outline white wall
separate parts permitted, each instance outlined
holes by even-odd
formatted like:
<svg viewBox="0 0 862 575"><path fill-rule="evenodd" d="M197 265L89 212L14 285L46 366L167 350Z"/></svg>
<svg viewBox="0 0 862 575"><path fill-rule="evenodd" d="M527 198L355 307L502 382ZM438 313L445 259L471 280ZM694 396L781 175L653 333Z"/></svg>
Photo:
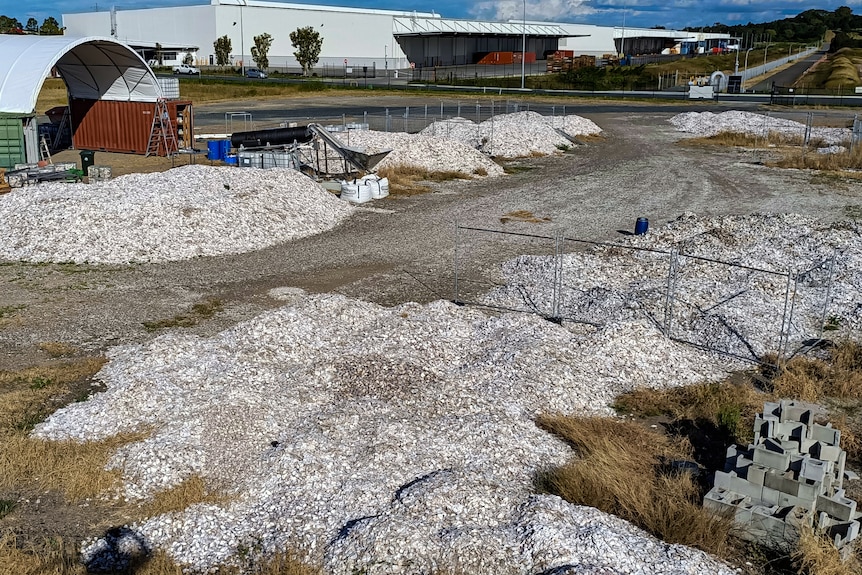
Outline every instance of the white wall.
<svg viewBox="0 0 862 575"><path fill-rule="evenodd" d="M271 67L297 66L288 34L300 27L311 26L322 35L323 45L318 65L342 66L346 58L350 66L377 66L378 70L410 67L409 63L393 36L392 14L381 12L350 11L343 8L330 11L315 7L249 6L224 4L132 10L117 10L118 39L125 42L160 43L166 45L198 45L197 63L208 63L210 54L214 54L213 41L226 34L232 41L232 61L236 66L243 59L246 66L254 66L250 54L254 36L267 32L274 38L268 56ZM69 35L110 36L110 12L63 14L63 23Z"/></svg>
<svg viewBox="0 0 862 575"><path fill-rule="evenodd" d="M592 55L600 57L604 54L612 54L616 52L614 41L614 29L610 27L603 27L592 25L582 25L561 23L560 26L568 32L574 35L581 35L586 34L586 37L575 37L561 38L559 42L559 46L561 50L573 50L576 55Z"/></svg>

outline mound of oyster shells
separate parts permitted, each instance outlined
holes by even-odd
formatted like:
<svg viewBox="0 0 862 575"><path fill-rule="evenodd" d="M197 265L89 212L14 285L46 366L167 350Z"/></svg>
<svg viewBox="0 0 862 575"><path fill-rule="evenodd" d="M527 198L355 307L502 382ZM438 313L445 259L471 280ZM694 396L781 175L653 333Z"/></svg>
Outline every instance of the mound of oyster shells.
<svg viewBox="0 0 862 575"><path fill-rule="evenodd" d="M687 112L673 116L669 121L680 131L702 136L711 136L724 132L743 133L758 137L765 137L770 134L779 134L789 137L798 137L800 141L805 137L806 125L792 120L749 112L733 110L719 113L707 112ZM828 145L839 145L850 140L850 129L813 126L810 135L813 140L821 140Z"/></svg>
<svg viewBox="0 0 862 575"><path fill-rule="evenodd" d="M299 172L287 169L242 169L189 164L160 173L123 175L112 180L88 184L46 183L14 190L0 199L0 259L36 262L117 263L174 261L206 256L248 252L323 232L334 227L353 212L352 208Z"/></svg>
<svg viewBox="0 0 862 575"><path fill-rule="evenodd" d="M85 544L83 559L91 569L122 566L121 548L162 549L191 571L205 571L222 564L244 566L251 553L263 556L289 547L329 573L410 573L454 570L473 573L601 572L730 573L729 569L700 551L663 543L614 517L535 492L533 477L540 470L566 462L573 454L565 444L536 427L532 420L538 412L608 413L607 404L621 391L644 385L672 386L714 379L725 372L723 360L665 339L649 322L622 323L587 334L524 313L492 316L443 301L386 308L336 295L302 295L295 290L279 290L272 295L295 301L209 338L170 332L145 345L117 347L108 352L110 361L97 376L108 388L88 400L59 410L33 431L36 438L94 440L125 431L150 430L148 438L121 448L109 464L123 472L123 497L143 500L196 474L228 494L226 502L201 504L125 527L121 541L101 539Z"/></svg>

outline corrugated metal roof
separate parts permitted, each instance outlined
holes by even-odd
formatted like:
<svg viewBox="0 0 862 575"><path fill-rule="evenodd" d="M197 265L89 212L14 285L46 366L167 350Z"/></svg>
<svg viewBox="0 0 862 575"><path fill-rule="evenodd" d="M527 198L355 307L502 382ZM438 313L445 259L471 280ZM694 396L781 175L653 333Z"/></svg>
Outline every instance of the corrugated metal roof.
<svg viewBox="0 0 862 575"><path fill-rule="evenodd" d="M33 114L41 87L53 68L57 68L66 83L71 97L104 100L153 102L162 96L156 77L139 55L127 45L112 38L94 37L0 35L0 112L27 114Z"/></svg>
<svg viewBox="0 0 862 575"><path fill-rule="evenodd" d="M393 35L454 35L458 34L473 35L497 35L520 36L525 32L528 36L563 37L570 35L557 24L548 24L503 22L478 21L443 18L425 18L424 17L393 17Z"/></svg>

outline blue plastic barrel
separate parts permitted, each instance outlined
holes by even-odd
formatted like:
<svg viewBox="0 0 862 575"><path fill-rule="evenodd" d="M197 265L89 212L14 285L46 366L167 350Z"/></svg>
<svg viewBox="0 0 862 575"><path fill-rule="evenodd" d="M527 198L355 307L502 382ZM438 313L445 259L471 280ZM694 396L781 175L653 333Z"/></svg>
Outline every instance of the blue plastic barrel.
<svg viewBox="0 0 862 575"><path fill-rule="evenodd" d="M648 219L644 217L640 217L636 219L635 231L635 235L642 235L647 233L648 229Z"/></svg>
<svg viewBox="0 0 862 575"><path fill-rule="evenodd" d="M230 153L231 149L231 140L229 139L219 140L221 147L221 158L219 159L225 160Z"/></svg>
<svg viewBox="0 0 862 575"><path fill-rule="evenodd" d="M221 150L222 146L221 141L215 140L211 140L207 142L208 153L207 154L207 159L212 160L222 160L223 158Z"/></svg>
<svg viewBox="0 0 862 575"><path fill-rule="evenodd" d="M226 155L224 159L225 163L231 165L237 165L238 162L236 154L232 155Z"/></svg>

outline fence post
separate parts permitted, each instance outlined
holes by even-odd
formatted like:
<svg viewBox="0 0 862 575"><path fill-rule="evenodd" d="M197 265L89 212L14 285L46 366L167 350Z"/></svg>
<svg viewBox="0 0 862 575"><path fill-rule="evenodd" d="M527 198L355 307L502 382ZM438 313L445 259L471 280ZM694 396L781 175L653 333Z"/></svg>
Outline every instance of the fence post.
<svg viewBox="0 0 862 575"><path fill-rule="evenodd" d="M368 125L368 113L369 112L365 111L363 113L363 124Z"/></svg>
<svg viewBox="0 0 862 575"><path fill-rule="evenodd" d="M453 254L454 287L453 302L457 304L460 303L459 298L459 260L460 232L460 227L456 221L455 226L455 244Z"/></svg>
<svg viewBox="0 0 862 575"><path fill-rule="evenodd" d="M444 103L441 99L440 106L440 117L442 121L444 114Z"/></svg>
<svg viewBox="0 0 862 575"><path fill-rule="evenodd" d="M480 103L477 102L476 105L476 120L477 124L480 124L481 122L480 111Z"/></svg>
<svg viewBox="0 0 862 575"><path fill-rule="evenodd" d="M408 128L409 108L410 110L409 105L408 107L405 107L404 120L404 130L402 131L406 132L408 131L407 126Z"/></svg>
<svg viewBox="0 0 862 575"><path fill-rule="evenodd" d="M552 307L552 317L556 320L561 323L560 302L562 295L562 280L563 262L562 245L561 247L562 232L558 229L555 233L554 242L555 240L554 251L554 281Z"/></svg>
<svg viewBox="0 0 862 575"><path fill-rule="evenodd" d="M457 102L457 116L460 117L461 117L461 103L459 99Z"/></svg>
<svg viewBox="0 0 862 575"><path fill-rule="evenodd" d="M390 132L391 128L391 119L390 115L389 108L385 108L385 130L386 132Z"/></svg>
<svg viewBox="0 0 862 575"><path fill-rule="evenodd" d="M821 315L820 328L820 332L818 338L822 340L825 327L826 318L829 301L831 297L831 291L833 283L834 274L834 270L837 254L837 249L834 249L830 260L826 294Z"/></svg>
<svg viewBox="0 0 862 575"><path fill-rule="evenodd" d="M677 278L678 258L678 250L672 249L670 254L664 311L664 327L665 337L672 338L671 332L672 328L673 304L675 297L675 290Z"/></svg>
<svg viewBox="0 0 862 575"><path fill-rule="evenodd" d="M793 307L793 303L795 299L796 287L796 283L798 280L792 272L787 272L787 283L785 293L785 300L782 318L781 332L779 342L777 363L776 367L780 367L784 362L785 347L789 339L789 326L792 319ZM791 295L791 283L794 286Z"/></svg>

